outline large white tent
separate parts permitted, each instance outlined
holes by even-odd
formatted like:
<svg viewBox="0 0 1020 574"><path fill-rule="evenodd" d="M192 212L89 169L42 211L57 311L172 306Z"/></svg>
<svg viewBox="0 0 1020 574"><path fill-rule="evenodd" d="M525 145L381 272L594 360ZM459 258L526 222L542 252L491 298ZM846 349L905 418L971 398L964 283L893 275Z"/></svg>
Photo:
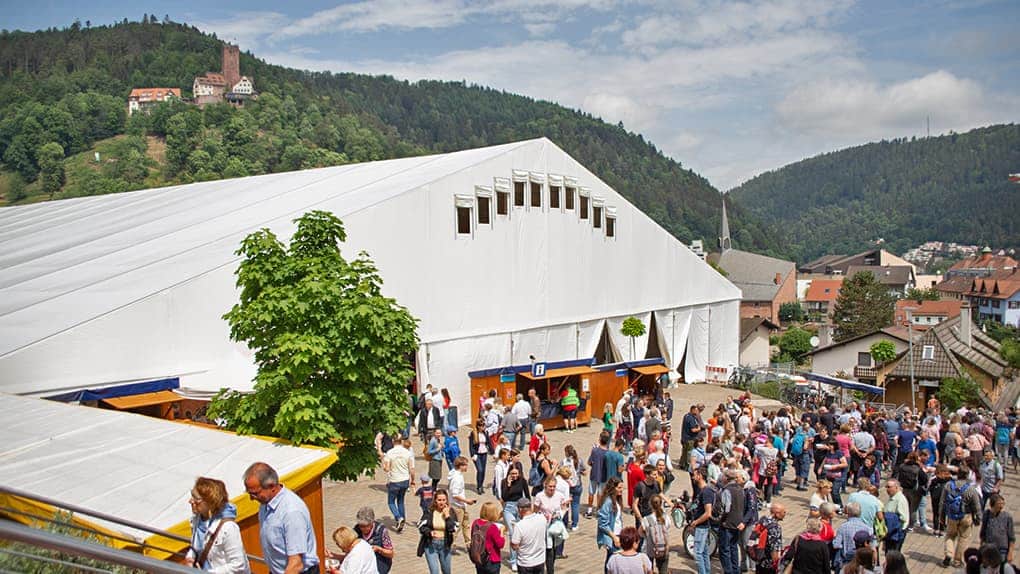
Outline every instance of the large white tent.
<svg viewBox="0 0 1020 574"><path fill-rule="evenodd" d="M592 357L606 324L618 360L642 359L647 339L633 345L618 332L623 319L634 314L648 325L654 313L658 346L667 364L675 369L686 352L686 379L704 380L705 367L737 364L740 291L657 224L550 141L544 138L458 152L194 184L0 209L0 392L41 396L168 377L179 378L182 394L205 397L222 387L250 389L255 370L249 349L230 340L223 315L238 300L234 276L240 239L263 226L285 239L293 233L293 219L312 209L330 210L343 219L348 233L347 255L366 250L380 269L386 294L395 298L420 319L419 381L449 388L456 404L467 404L469 370L527 363L529 354L550 361ZM497 206L504 197L509 203L506 215L498 214Z"/></svg>

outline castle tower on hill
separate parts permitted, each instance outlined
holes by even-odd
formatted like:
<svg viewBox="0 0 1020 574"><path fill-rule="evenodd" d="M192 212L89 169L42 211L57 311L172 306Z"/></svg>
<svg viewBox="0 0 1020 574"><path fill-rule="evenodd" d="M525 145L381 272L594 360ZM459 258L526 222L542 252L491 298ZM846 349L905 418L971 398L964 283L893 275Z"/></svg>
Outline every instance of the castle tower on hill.
<svg viewBox="0 0 1020 574"><path fill-rule="evenodd" d="M228 91L234 87L239 82L241 77L239 71L239 48L237 45L225 44L222 49L222 72Z"/></svg>

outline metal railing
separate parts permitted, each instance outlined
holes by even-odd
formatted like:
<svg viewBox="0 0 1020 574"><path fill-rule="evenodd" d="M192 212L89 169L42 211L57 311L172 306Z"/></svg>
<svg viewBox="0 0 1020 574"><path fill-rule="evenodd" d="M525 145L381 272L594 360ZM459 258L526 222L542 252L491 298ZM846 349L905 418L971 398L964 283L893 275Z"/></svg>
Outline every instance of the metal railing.
<svg viewBox="0 0 1020 574"><path fill-rule="evenodd" d="M0 521L0 539L45 549L73 556L84 557L123 567L131 568L155 574L177 574L194 573L194 569L172 562L157 560L138 553L89 542L73 536L63 535L33 528L9 521ZM30 554L11 549L4 545L0 545L0 554L7 553L28 559L48 563L54 567L63 566L77 570L104 572L111 571L99 567L82 565L59 558Z"/></svg>
<svg viewBox="0 0 1020 574"><path fill-rule="evenodd" d="M175 550L132 538L98 530L68 521L61 523L53 513L35 513L8 506L0 506L0 514L6 514L10 516L20 516L35 522L50 525L59 525L62 529L75 531L82 536L108 540L115 540L140 549L141 551L152 550L165 553L175 558L183 558L191 542L189 538L134 521L11 487L0 485L0 494L5 494L36 502L76 515L81 515L184 543L186 550ZM113 548L92 543L87 543L93 546L101 546L107 549L122 552L135 556L143 556L140 552ZM63 538L73 538L85 544L81 538L68 537L34 528L22 526L30 530ZM248 554L248 561L262 563L265 561L260 557ZM149 560L164 564L172 564L172 562L161 561L144 556Z"/></svg>

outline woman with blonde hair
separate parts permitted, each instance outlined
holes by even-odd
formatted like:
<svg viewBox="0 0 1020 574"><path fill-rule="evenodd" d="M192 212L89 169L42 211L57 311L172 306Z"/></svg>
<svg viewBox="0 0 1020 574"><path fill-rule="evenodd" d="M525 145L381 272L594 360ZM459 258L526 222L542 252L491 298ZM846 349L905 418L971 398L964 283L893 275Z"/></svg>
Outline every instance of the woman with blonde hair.
<svg viewBox="0 0 1020 574"><path fill-rule="evenodd" d="M503 530L504 526L500 522L504 508L497 502L489 501L482 504L479 514L479 518L472 523L471 529L472 535L478 530L484 532L485 543L484 550L479 558L480 562L475 564L476 574L495 574L499 572L501 564L501 551L507 542Z"/></svg>
<svg viewBox="0 0 1020 574"><path fill-rule="evenodd" d="M377 563L374 552L369 543L362 538L357 532L346 526L342 526L334 531L332 536L334 541L341 550L345 556L339 568L339 574L378 574Z"/></svg>
<svg viewBox="0 0 1020 574"><path fill-rule="evenodd" d="M237 509L229 501L224 481L200 476L196 481L189 500L193 514L192 523L192 546L187 555L186 562L208 572L214 572L220 574L250 574L250 568L241 538L239 527L235 521Z"/></svg>

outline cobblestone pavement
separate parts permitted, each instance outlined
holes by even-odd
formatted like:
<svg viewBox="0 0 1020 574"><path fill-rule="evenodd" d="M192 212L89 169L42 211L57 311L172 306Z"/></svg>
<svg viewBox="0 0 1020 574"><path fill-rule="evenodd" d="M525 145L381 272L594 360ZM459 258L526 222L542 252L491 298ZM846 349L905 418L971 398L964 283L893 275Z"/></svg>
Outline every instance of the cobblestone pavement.
<svg viewBox="0 0 1020 574"><path fill-rule="evenodd" d="M355 483L337 483L326 481L324 485L324 520L328 550L339 551L329 538L332 531L342 525L353 526L355 513L363 505L371 506L385 525L392 528L394 523L386 504L385 476L380 469L373 477L366 477ZM567 559L556 560L556 574L601 573L605 555L595 544L596 523L594 519L585 519L582 515L579 531L572 533L566 544ZM941 566L943 539L926 534L910 533L903 548L911 574L949 574L952 570ZM733 390L713 385L686 385L669 390L675 402L674 425L678 429L681 417L694 401L713 407L724 400ZM414 556L419 535L413 525L409 524L401 534L391 531L396 551L393 570L394 574L428 572L424 558ZM788 542L802 531L807 514L807 502L811 492L798 492L792 487L793 473L791 468L786 475L788 488L775 498L787 505L788 513L783 523L784 535ZM548 432L556 459L562 458L563 446L573 444L585 459L602 425L595 424L580 427L576 433L569 434L559 430ZM671 528L670 573L696 573L694 561L683 553L679 532ZM1020 484L1017 473L1007 468L1004 493L1008 509L1015 514L1020 511ZM462 537L458 535L454 546L453 573L474 573L474 566L470 563ZM690 486L686 473L678 472L676 481L668 494L674 497ZM410 491L406 500L409 518L415 519L419 517L418 500ZM472 520L476 518L481 502L495 499L489 492L478 497L479 503L469 508ZM469 490L474 487L474 469L472 465L466 477L470 496L477 496ZM469 429L461 427L461 450L467 453L467 437ZM764 399L754 402L761 407L768 409L776 408L778 403ZM420 475L426 472L426 463L417 456L417 471ZM678 430L671 445L671 453L679 452ZM713 571L722 572L717 557L713 561ZM503 572L511 572L505 551ZM421 445L415 437L413 450L420 454ZM976 530L970 545L977 545ZM491 462L486 481L491 482ZM631 524L628 516L623 524ZM835 527L843 522L838 518Z"/></svg>

